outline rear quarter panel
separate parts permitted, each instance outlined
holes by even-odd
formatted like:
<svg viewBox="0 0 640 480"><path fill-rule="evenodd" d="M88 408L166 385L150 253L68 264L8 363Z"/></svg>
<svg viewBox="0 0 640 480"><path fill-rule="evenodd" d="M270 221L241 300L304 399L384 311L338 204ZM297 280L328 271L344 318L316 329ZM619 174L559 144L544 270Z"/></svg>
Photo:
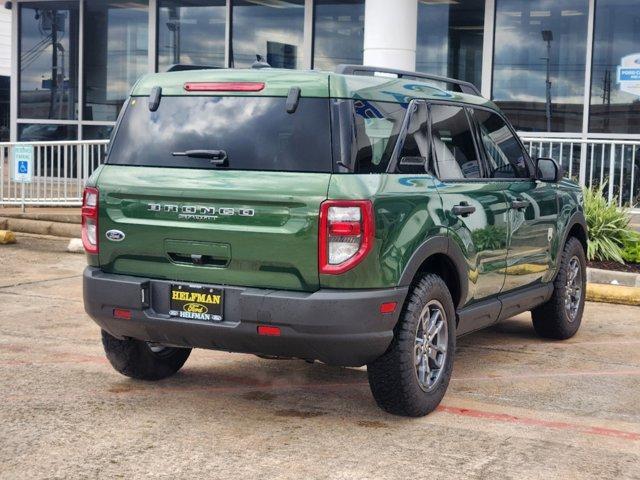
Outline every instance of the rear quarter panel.
<svg viewBox="0 0 640 480"><path fill-rule="evenodd" d="M341 275L320 275L320 285L325 288L383 288L397 286L404 270L415 250L430 237L439 234L446 235L446 231L441 224L442 205L432 176L426 175L413 175L391 174L372 175L334 174L330 182L328 195L328 199L369 199L373 203L376 229L373 249L363 261L351 270Z"/></svg>

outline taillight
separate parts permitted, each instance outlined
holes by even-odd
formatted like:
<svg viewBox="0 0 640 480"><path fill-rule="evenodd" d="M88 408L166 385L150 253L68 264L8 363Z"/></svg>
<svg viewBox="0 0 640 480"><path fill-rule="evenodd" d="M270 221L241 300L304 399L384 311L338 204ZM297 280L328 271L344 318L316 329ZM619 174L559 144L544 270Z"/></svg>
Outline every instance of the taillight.
<svg viewBox="0 0 640 480"><path fill-rule="evenodd" d="M184 87L185 91L192 92L222 92L226 91L247 92L257 92L262 90L266 87L264 82L191 82L185 84Z"/></svg>
<svg viewBox="0 0 640 480"><path fill-rule="evenodd" d="M360 200L344 201L329 200L322 203L320 211L319 240L319 272L326 274L341 274L353 268L364 259L373 246L374 232L374 224L372 202Z"/></svg>
<svg viewBox="0 0 640 480"><path fill-rule="evenodd" d="M83 194L82 219L82 239L84 248L86 253L97 254L99 249L98 240L98 207L99 193L96 188L86 187Z"/></svg>

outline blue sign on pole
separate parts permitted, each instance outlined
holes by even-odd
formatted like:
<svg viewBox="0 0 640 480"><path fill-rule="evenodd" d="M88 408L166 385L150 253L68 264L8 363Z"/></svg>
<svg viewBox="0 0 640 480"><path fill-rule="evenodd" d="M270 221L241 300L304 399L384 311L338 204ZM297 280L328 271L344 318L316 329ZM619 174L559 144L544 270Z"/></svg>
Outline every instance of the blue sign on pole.
<svg viewBox="0 0 640 480"><path fill-rule="evenodd" d="M14 168L13 169L14 174L13 177L14 181L20 183L31 183L33 179L33 165L34 149L32 145L16 145L13 149Z"/></svg>

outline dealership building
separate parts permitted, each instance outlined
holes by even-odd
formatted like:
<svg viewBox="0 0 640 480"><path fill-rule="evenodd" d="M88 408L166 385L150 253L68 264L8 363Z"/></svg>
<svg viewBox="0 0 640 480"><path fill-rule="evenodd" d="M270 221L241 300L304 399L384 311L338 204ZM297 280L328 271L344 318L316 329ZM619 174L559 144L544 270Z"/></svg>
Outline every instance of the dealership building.
<svg viewBox="0 0 640 480"><path fill-rule="evenodd" d="M136 79L147 72L164 71L176 64L239 68L249 67L259 55L277 68L334 70L338 64L362 64L405 69L458 78L474 83L486 98L491 98L503 109L519 131L536 138L590 141L628 142L618 148L585 143L575 162L594 157L620 176L615 187L635 204L640 165L633 142L640 139L640 1L634 0L66 0L14 1L4 3L11 13L12 52L9 129L12 141L107 139L128 92ZM584 176L600 168L594 161L581 167Z"/></svg>

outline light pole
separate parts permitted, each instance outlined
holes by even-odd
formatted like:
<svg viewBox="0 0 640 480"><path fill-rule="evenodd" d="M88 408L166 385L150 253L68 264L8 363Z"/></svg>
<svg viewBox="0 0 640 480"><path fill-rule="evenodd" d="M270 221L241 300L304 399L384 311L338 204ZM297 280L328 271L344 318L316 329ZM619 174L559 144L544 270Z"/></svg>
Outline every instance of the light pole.
<svg viewBox="0 0 640 480"><path fill-rule="evenodd" d="M546 116L547 132L551 132L551 119L552 115L551 106L552 106L551 89L552 84L550 78L550 70L551 48L551 43L553 40L553 34L551 30L544 30L541 32L543 41L547 42L547 55L545 59L546 61Z"/></svg>

